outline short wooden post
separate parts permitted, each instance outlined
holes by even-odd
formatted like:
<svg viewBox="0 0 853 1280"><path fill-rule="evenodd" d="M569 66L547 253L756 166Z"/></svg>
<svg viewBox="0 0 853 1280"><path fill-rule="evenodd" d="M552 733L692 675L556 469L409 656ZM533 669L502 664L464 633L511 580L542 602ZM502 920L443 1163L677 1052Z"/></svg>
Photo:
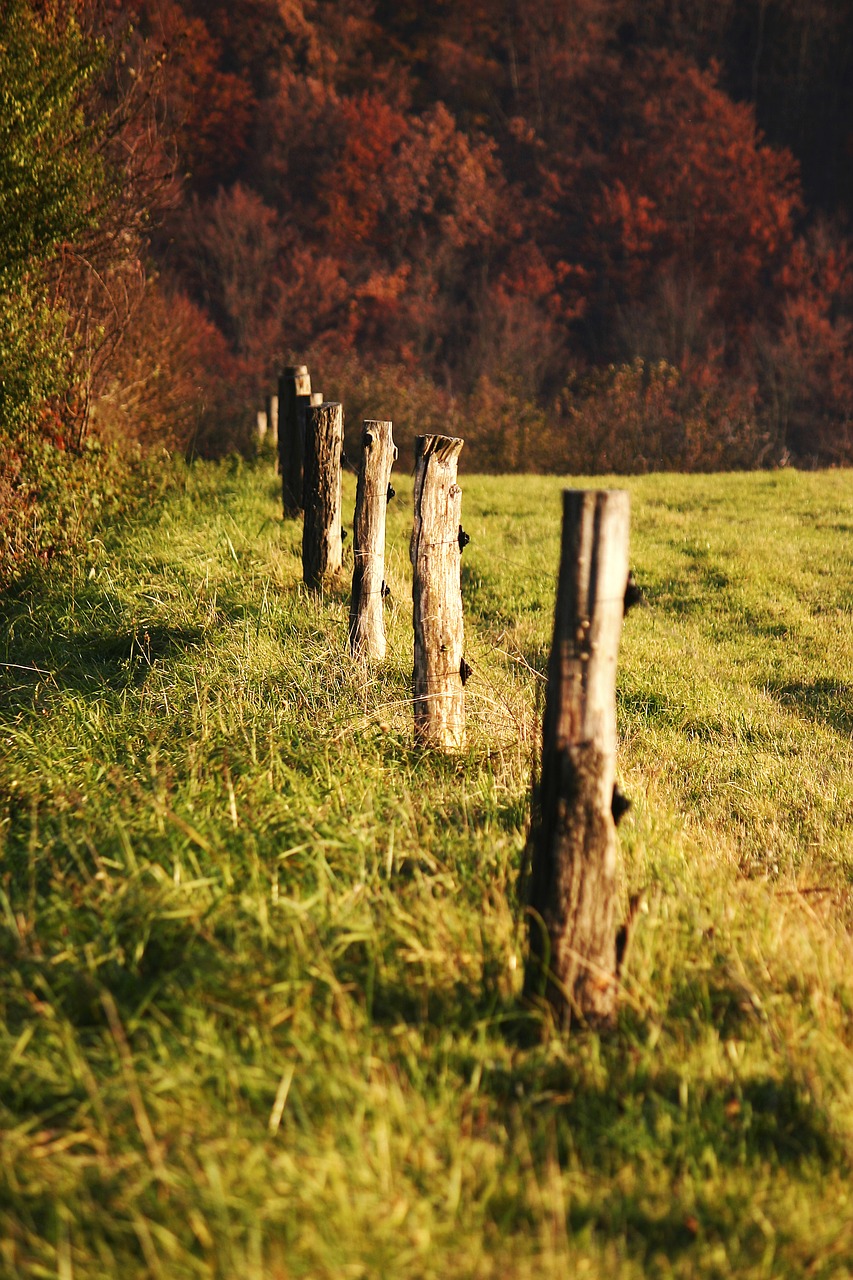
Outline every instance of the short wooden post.
<svg viewBox="0 0 853 1280"><path fill-rule="evenodd" d="M392 423L388 421L364 421L362 438L362 450L357 483L354 520L352 593L349 623L350 650L354 657L384 659L386 652L383 600L385 592L384 568L386 517L391 470L398 453L392 439Z"/></svg>
<svg viewBox="0 0 853 1280"><path fill-rule="evenodd" d="M316 392L312 391L310 395L310 399L309 401L310 407L315 407L324 403L323 392Z"/></svg>
<svg viewBox="0 0 853 1280"><path fill-rule="evenodd" d="M265 408L264 410L258 410L256 416L256 435L259 443L263 444L268 431L268 412Z"/></svg>
<svg viewBox="0 0 853 1280"><path fill-rule="evenodd" d="M303 580L311 590L320 590L325 577L338 573L342 567L341 488L341 460L343 440L343 409L341 404L332 402L308 409L305 440L304 479Z"/></svg>
<svg viewBox="0 0 853 1280"><path fill-rule="evenodd" d="M276 394L272 394L268 397L267 416L267 425L270 436L270 440L277 454L279 435L279 396Z"/></svg>
<svg viewBox="0 0 853 1280"><path fill-rule="evenodd" d="M458 457L464 442L458 438L432 435L417 437L415 445L414 524L410 553L414 572L413 585L414 660L413 685L415 736L417 744L449 751L461 749L464 744L463 644L464 638L460 572L461 548L461 490L457 482Z"/></svg>
<svg viewBox="0 0 853 1280"><path fill-rule="evenodd" d="M306 365L285 366L279 378L279 468L282 480L282 492L283 514L285 518L298 516L303 507L304 407L310 397L311 390L309 373Z"/></svg>
<svg viewBox="0 0 853 1280"><path fill-rule="evenodd" d="M615 1016L617 967L615 913L617 898L617 854L613 805L616 746L615 682L628 572L629 494L624 491L564 491L561 557L544 718L541 776L534 802L528 894L530 957L524 980L527 996L545 995L560 1027L567 1030L573 1016L597 1026L607 1026Z"/></svg>
<svg viewBox="0 0 853 1280"><path fill-rule="evenodd" d="M278 412L279 398L277 394L269 393L264 398L264 409L259 415L259 427L263 418L263 429L259 431L261 443L271 447L274 461L274 470L277 475L279 471L279 449Z"/></svg>

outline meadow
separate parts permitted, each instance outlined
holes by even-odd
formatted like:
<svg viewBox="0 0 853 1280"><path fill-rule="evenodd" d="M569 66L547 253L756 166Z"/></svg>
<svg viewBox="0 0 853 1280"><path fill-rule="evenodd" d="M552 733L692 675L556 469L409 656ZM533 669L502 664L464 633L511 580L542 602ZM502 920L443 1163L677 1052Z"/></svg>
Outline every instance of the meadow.
<svg viewBox="0 0 853 1280"><path fill-rule="evenodd" d="M839 1277L853 1274L853 903L853 475L840 471L601 479L632 492L631 562L647 601L625 618L618 685L619 783L634 805L619 829L623 904L643 893L614 1032L600 1036L579 1026L563 1039L521 997L525 935L519 895L556 582L561 489L578 479L467 476L462 455L463 498L468 747L457 759L414 750L411 708L410 476L395 474L387 550L389 660L364 671L347 656L348 577L313 599L301 587L300 524L281 521L277 483L268 464L164 465L160 497L0 600L0 1276L65 1280L433 1278ZM347 476L343 511L351 518L355 482Z"/></svg>

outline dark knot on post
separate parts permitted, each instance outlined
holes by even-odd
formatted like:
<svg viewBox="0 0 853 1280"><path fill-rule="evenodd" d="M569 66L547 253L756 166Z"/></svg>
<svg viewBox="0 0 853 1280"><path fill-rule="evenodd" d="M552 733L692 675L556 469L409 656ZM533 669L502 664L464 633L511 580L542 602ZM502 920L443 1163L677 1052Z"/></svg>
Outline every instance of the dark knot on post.
<svg viewBox="0 0 853 1280"><path fill-rule="evenodd" d="M645 603L645 597L634 576L633 571L629 571L624 597L624 613L627 614L630 609L638 605Z"/></svg>
<svg viewBox="0 0 853 1280"><path fill-rule="evenodd" d="M387 501L390 502L396 495L396 490L389 483L387 493Z"/></svg>
<svg viewBox="0 0 853 1280"><path fill-rule="evenodd" d="M464 530L460 523L458 534L458 542L461 553L470 542L470 537Z"/></svg>
<svg viewBox="0 0 853 1280"><path fill-rule="evenodd" d="M341 538L342 542L346 541L348 537L348 531L342 527L341 530Z"/></svg>
<svg viewBox="0 0 853 1280"><path fill-rule="evenodd" d="M463 656L460 663L460 675L463 687L466 685L469 678L472 673L472 669Z"/></svg>
<svg viewBox="0 0 853 1280"><path fill-rule="evenodd" d="M621 820L632 806L632 802L621 791L618 785L614 785L612 796L611 809L614 822L617 827Z"/></svg>
<svg viewBox="0 0 853 1280"><path fill-rule="evenodd" d="M381 594L383 599L388 599L391 595L391 590L387 583L383 579L381 586Z"/></svg>

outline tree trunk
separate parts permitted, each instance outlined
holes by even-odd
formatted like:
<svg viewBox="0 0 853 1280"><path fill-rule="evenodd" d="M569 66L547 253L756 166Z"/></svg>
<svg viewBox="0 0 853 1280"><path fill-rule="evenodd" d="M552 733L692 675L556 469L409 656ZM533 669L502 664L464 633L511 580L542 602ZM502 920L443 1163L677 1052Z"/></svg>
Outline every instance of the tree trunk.
<svg viewBox="0 0 853 1280"><path fill-rule="evenodd" d="M458 457L464 442L460 439L433 435L417 437L415 446L414 525L412 538L414 651L413 687L415 736L417 744L454 752L464 746L463 623L460 575L461 543L460 534L461 490L456 482Z"/></svg>
<svg viewBox="0 0 853 1280"><path fill-rule="evenodd" d="M543 729L542 765L531 833L532 857L528 895L530 956L525 978L527 996L546 995L559 1026L567 1030L574 1015L596 1026L607 1026L615 1017L617 960L616 953L617 854L613 804L616 745L615 683L628 571L629 494L624 491L565 491L561 557Z"/></svg>
<svg viewBox="0 0 853 1280"><path fill-rule="evenodd" d="M343 407L338 403L327 403L307 410L304 486L305 510L303 533L303 580L311 590L320 590L325 577L337 574L342 568L341 488L341 461L343 438Z"/></svg>
<svg viewBox="0 0 853 1280"><path fill-rule="evenodd" d="M311 386L307 365L285 367L279 378L278 430L279 434L279 466L282 482L283 515L286 519L298 516L303 507L304 423L304 406L310 399Z"/></svg>
<svg viewBox="0 0 853 1280"><path fill-rule="evenodd" d="M349 627L350 648L354 657L384 659L386 652L386 639L384 621L384 567L386 516L391 469L398 453L392 439L392 423L388 421L365 421L362 439L362 451L357 483L354 523L352 592Z"/></svg>

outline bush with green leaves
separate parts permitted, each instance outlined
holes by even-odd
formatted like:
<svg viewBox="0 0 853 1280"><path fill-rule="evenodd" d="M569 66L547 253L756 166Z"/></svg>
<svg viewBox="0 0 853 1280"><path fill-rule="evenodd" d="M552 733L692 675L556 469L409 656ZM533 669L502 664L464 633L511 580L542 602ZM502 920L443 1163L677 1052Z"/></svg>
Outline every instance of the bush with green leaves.
<svg viewBox="0 0 853 1280"><path fill-rule="evenodd" d="M30 423L38 405L67 387L70 354L65 350L60 261L64 251L93 224L109 180L98 149L104 122L88 118L86 103L103 57L103 47L85 36L70 11L63 4L35 7L26 0L10 0L0 8L0 300L0 429L15 434Z"/></svg>

